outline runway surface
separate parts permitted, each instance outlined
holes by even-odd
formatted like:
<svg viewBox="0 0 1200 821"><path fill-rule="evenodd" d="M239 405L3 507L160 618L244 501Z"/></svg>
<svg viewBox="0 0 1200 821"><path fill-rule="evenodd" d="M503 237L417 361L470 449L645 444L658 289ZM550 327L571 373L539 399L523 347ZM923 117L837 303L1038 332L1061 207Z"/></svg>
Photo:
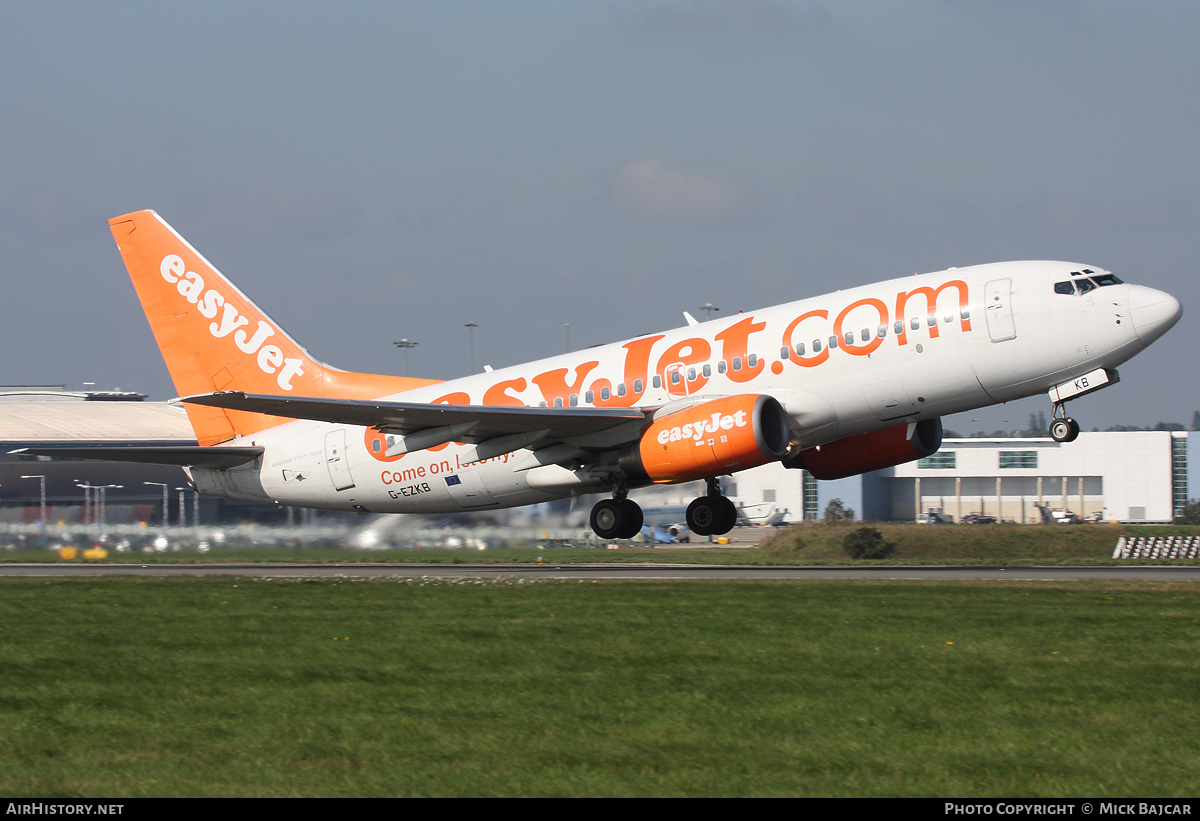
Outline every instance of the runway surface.
<svg viewBox="0 0 1200 821"><path fill-rule="evenodd" d="M934 566L908 567L764 567L760 566L568 564L564 565L468 564L299 564L267 563L259 564L85 564L0 564L0 577L183 576L225 575L281 578L292 577L511 577L568 579L681 580L696 579L850 579L919 580L1111 580L1200 581L1200 566L1056 567Z"/></svg>

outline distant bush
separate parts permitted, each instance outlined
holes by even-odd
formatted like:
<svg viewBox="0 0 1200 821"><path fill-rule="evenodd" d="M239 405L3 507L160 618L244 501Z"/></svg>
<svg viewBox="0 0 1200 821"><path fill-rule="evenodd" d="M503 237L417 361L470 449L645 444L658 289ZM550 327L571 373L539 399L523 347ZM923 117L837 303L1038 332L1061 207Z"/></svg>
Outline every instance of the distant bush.
<svg viewBox="0 0 1200 821"><path fill-rule="evenodd" d="M1190 503L1184 506L1180 515L1175 518L1174 523L1181 524L1200 525L1200 500L1193 499Z"/></svg>
<svg viewBox="0 0 1200 821"><path fill-rule="evenodd" d="M853 531L843 539L843 551L854 559L881 559L890 556L895 550L895 545L886 541L881 533L875 527L862 527Z"/></svg>
<svg viewBox="0 0 1200 821"><path fill-rule="evenodd" d="M825 522L830 523L853 521L855 517L855 513L853 509L845 506L843 502L838 498L833 498L828 503L824 513L824 518Z"/></svg>

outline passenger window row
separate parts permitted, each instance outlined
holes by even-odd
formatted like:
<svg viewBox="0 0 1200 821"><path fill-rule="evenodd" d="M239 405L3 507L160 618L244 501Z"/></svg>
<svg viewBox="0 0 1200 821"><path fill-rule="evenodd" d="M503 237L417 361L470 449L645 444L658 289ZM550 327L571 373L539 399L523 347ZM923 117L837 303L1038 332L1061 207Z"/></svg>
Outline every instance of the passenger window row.
<svg viewBox="0 0 1200 821"><path fill-rule="evenodd" d="M670 372L668 378L671 385L681 385L685 377L688 382L693 382L702 377L707 378L712 377L712 364L706 363L698 368L694 366L685 370L679 369ZM738 356L728 362L723 359L717 362L717 372L723 374L730 369L736 372L744 368L742 357ZM580 404L580 394L571 394L565 403L561 397L555 398L553 405L557 409L565 406L576 407ZM755 368L759 362L759 357L755 354L749 354L745 361L745 367ZM584 404L593 404L596 397L595 391L584 392L583 399ZM627 386L623 382L616 385L616 396L623 397L628 394ZM608 401L613 394L607 386L599 391L601 401ZM644 380L638 379L633 382L633 392L640 394L644 389ZM659 389L663 384L662 376L656 374L651 381L652 388ZM539 407L549 407L545 401L539 403Z"/></svg>
<svg viewBox="0 0 1200 821"><path fill-rule="evenodd" d="M600 389L600 397L602 401L608 401L613 394L607 386ZM626 396L628 392L626 384L622 382L617 385L616 395L620 397ZM585 391L584 398L584 404L593 404L595 400L595 391ZM642 393L644 385L643 380L638 379L634 381L633 389L635 393ZM576 407L579 403L579 394L571 394L568 400L569 406ZM564 403L562 397L554 399L554 407L563 407ZM547 402L540 402L539 407L547 407ZM656 383L659 377L655 377Z"/></svg>
<svg viewBox="0 0 1200 821"><path fill-rule="evenodd" d="M694 365L685 371L678 369L670 372L668 376L671 385L682 385L685 375L688 382L695 382L699 377L708 378L712 376L712 366L707 363L700 366L699 372ZM739 355L728 361L723 359L717 361L716 369L719 374L725 374L730 370L737 372L743 370L743 359ZM888 328L882 324L873 331L864 327L858 334L859 344L865 344L870 341L873 335L881 339L887 338ZM841 339L835 335L829 336L827 344L830 349L836 349L842 344L850 346L855 345L855 332L845 332ZM794 352L797 357L804 358L809 348L801 341L794 346ZM744 365L753 369L758 365L759 357L755 354L748 354ZM936 327L938 319L936 313L930 313L924 318L929 328ZM812 355L819 354L823 348L822 340L816 339L811 342ZM785 346L780 349L780 359L791 360L793 350ZM626 383L618 383L615 394L621 398L627 395ZM897 335L904 333L904 320L897 320L894 324L894 331ZM594 404L595 392L586 391L583 398L585 404ZM663 382L661 375L655 375L651 381L652 387L659 390ZM600 400L607 401L612 397L609 388L605 387L600 390ZM914 317L910 321L911 330L920 330L922 319ZM579 406L579 394L571 394L568 401L570 407ZM959 313L962 320L970 319L969 307L961 306ZM643 382L639 379L634 381L633 392L640 394L643 390ZM942 319L946 325L956 320L953 314L947 314ZM554 399L554 407L564 407L562 397ZM539 407L548 407L543 401Z"/></svg>
<svg viewBox="0 0 1200 821"><path fill-rule="evenodd" d="M872 334L871 329L865 328L859 332L859 344L865 344L870 341ZM881 324L874 330L874 335L881 339L886 338L888 330L886 325ZM802 358L806 355L807 347L805 343L801 342L795 345L795 355ZM894 333L898 335L905 333L904 320L895 320L893 327ZM846 345L855 345L855 332L846 332L841 340ZM930 313L925 318L927 326L931 328L936 326L938 319L935 313ZM910 320L910 326L913 331L921 329L921 318L915 317ZM835 349L839 347L839 338L831 335L828 340L828 348ZM822 349L822 341L818 339L812 342L812 354L818 354ZM968 307L963 306L959 312L962 320L969 320L970 312ZM782 359L791 359L791 350L786 347L782 347L780 355ZM955 321L954 314L947 314L942 318L944 324L949 324Z"/></svg>

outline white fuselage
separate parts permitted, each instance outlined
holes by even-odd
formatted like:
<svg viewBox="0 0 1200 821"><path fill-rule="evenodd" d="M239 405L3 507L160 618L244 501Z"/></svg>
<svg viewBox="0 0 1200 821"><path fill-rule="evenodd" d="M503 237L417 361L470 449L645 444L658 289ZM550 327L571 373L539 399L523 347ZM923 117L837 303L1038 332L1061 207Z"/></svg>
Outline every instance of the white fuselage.
<svg viewBox="0 0 1200 821"><path fill-rule="evenodd" d="M1054 292L1055 283L1081 278L1084 265L1036 261L989 264L887 281L446 382L388 397L396 401L470 405L625 406L652 411L677 403L741 394L770 394L783 404L796 445L807 448L855 434L1030 396L1098 368L1114 368L1142 350L1178 319L1178 303L1156 290L1120 283L1068 295ZM482 462L462 463L468 446L453 443L392 458L371 439L381 435L367 428L298 420L228 443L266 448L257 462L227 472L191 468L192 480L202 492L287 505L378 512L433 513L517 506L609 488L601 473L584 467L552 465L514 470L530 451L520 450ZM632 437L620 428L575 443L600 457Z"/></svg>

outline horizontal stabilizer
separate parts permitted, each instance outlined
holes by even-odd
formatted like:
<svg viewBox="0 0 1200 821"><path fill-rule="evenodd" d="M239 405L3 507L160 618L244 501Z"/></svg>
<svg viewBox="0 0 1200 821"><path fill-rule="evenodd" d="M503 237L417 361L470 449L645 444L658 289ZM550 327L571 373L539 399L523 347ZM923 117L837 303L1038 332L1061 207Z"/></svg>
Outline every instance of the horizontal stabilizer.
<svg viewBox="0 0 1200 821"><path fill-rule="evenodd" d="M15 450L9 453L60 458L171 465L217 469L228 469L253 461L265 451L263 447L228 447L172 446L156 447L136 446L122 447L109 447L55 448L26 448Z"/></svg>
<svg viewBox="0 0 1200 821"><path fill-rule="evenodd" d="M388 433L407 434L420 430L472 423L477 423L456 440L468 443L480 443L501 435L545 431L545 439L560 439L599 432L646 417L641 411L631 408L547 408L435 404L255 395L231 391L184 398L186 403L300 419L375 428Z"/></svg>

